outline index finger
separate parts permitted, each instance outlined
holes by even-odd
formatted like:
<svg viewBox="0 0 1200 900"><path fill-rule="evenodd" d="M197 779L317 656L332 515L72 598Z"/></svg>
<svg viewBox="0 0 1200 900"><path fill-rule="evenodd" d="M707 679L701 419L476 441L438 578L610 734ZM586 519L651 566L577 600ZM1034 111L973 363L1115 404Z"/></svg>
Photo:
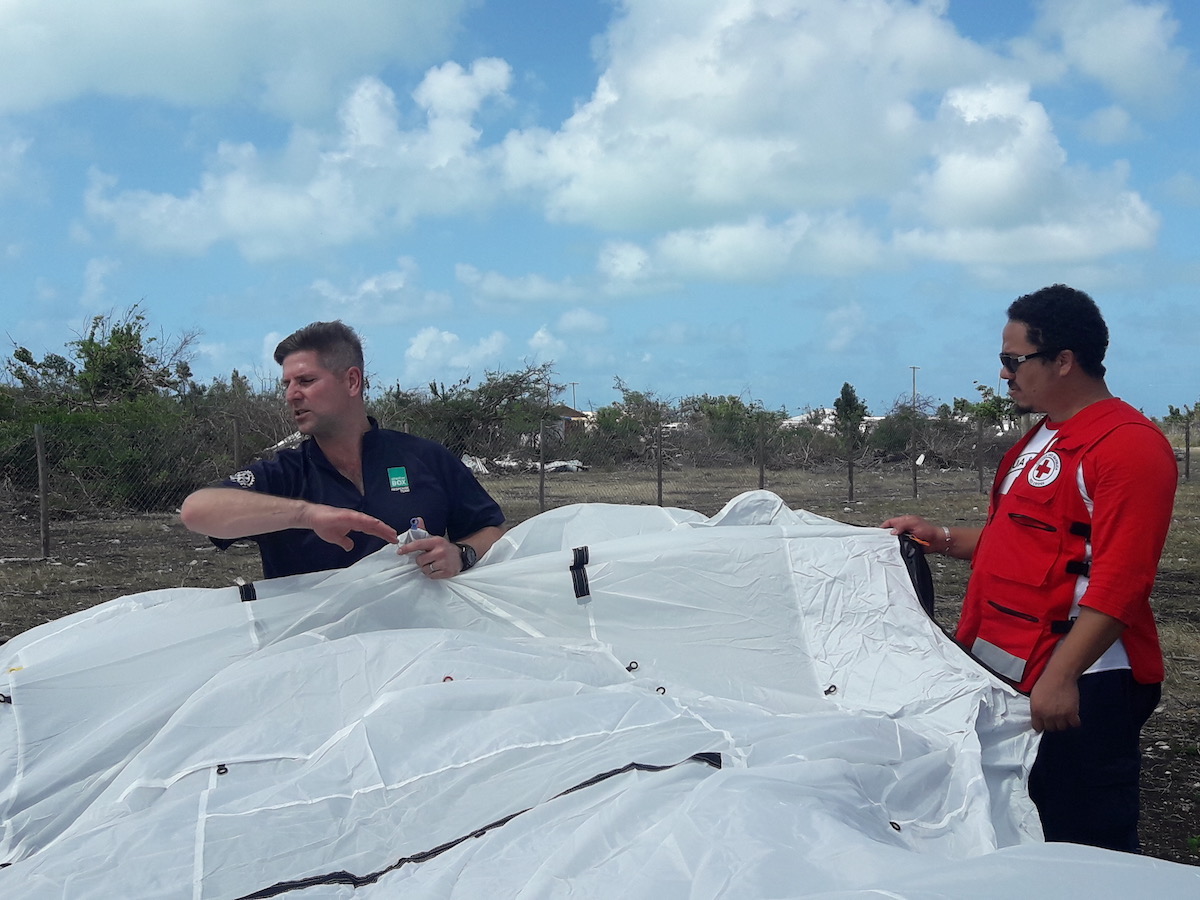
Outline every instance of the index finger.
<svg viewBox="0 0 1200 900"><path fill-rule="evenodd" d="M402 554L415 553L422 553L437 546L441 538L431 537L408 541L399 547L398 553Z"/></svg>
<svg viewBox="0 0 1200 900"><path fill-rule="evenodd" d="M378 537L392 544L398 543L398 534L394 528L380 520L364 514L359 524L354 530Z"/></svg>

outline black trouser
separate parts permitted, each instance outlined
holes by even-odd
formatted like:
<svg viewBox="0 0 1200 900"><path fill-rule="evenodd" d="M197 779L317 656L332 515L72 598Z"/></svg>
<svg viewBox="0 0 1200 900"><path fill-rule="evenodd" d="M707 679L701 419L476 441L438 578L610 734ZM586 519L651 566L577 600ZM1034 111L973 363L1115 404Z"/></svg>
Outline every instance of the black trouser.
<svg viewBox="0 0 1200 900"><path fill-rule="evenodd" d="M1131 852L1138 852L1139 787L1141 762L1139 732L1161 698L1161 684L1144 685L1135 682L1128 669L1086 674L1079 679L1081 727L1043 734L1029 780L1030 795L1038 809L1047 841L1069 842Z"/></svg>

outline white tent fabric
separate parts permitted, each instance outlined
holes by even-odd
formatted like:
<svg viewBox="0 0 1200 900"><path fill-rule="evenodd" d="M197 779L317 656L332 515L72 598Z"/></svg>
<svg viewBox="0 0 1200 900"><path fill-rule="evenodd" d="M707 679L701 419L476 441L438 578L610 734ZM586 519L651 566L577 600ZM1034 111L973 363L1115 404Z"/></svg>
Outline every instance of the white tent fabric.
<svg viewBox="0 0 1200 900"><path fill-rule="evenodd" d="M1200 896L1200 869L1082 847L1043 844L1023 782L1036 747L1026 700L973 664L921 611L892 535L788 509L774 494L751 491L710 519L685 510L599 505L568 506L516 526L473 571L432 583L389 547L346 570L256 583L254 601L243 601L237 588L164 590L123 597L29 631L0 649L0 882L1 897L543 898L1011 897L1023 892L1056 897Z"/></svg>

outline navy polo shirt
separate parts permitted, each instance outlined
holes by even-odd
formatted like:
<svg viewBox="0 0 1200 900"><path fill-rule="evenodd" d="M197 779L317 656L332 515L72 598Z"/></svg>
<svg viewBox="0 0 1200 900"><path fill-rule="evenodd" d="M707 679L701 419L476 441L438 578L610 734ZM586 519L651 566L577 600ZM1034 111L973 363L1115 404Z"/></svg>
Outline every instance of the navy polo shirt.
<svg viewBox="0 0 1200 900"><path fill-rule="evenodd" d="M272 459L258 461L221 482L217 486L244 489L360 511L386 522L401 533L408 529L412 518L422 516L428 532L456 541L489 526L503 525L503 513L466 466L441 444L405 433L382 429L371 419L371 430L364 434L362 445L363 494L329 462L315 440L306 440L298 448L281 451ZM289 529L265 534L244 536L258 542L265 578L346 567L386 545L381 538L352 531L354 546L350 552L325 541L308 529ZM213 539L220 548L228 547L234 541Z"/></svg>

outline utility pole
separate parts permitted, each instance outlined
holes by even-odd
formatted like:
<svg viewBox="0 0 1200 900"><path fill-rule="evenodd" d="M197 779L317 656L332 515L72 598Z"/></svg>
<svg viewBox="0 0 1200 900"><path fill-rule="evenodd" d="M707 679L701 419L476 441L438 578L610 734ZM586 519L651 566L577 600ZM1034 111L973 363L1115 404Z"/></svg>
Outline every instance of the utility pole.
<svg viewBox="0 0 1200 900"><path fill-rule="evenodd" d="M912 405L915 410L917 403L916 371L921 367L917 366L911 366L909 367L912 371Z"/></svg>
<svg viewBox="0 0 1200 900"><path fill-rule="evenodd" d="M578 408L576 404L576 393L575 389L578 382L574 381L568 383L572 386L572 409L577 410Z"/></svg>

